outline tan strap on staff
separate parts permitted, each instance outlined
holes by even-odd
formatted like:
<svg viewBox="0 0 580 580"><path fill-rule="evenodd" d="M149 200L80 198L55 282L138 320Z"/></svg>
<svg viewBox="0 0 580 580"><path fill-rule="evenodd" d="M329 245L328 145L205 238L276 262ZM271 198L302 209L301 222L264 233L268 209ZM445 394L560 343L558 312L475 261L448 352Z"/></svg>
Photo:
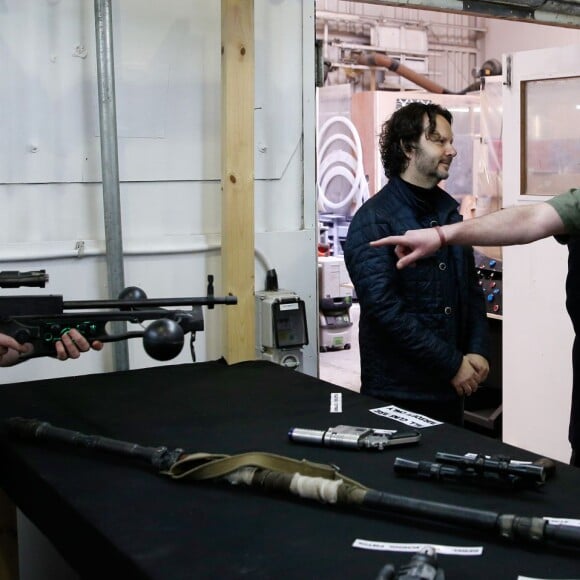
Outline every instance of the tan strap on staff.
<svg viewBox="0 0 580 580"><path fill-rule="evenodd" d="M185 455L172 465L169 470L161 472L175 479L187 478L197 480L207 480L222 477L232 473L243 467L254 467L292 474L297 473L305 476L318 477L330 480L341 480L360 489L368 489L360 483L341 474L337 468L329 465L312 462L304 459L298 460L280 455L261 452L249 452L236 455L214 454L200 452Z"/></svg>

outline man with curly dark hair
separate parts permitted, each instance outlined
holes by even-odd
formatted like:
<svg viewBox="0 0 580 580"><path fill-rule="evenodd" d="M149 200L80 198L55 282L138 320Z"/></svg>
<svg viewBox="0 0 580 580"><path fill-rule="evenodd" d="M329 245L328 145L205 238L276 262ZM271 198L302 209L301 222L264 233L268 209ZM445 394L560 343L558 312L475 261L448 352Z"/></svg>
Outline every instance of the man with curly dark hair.
<svg viewBox="0 0 580 580"><path fill-rule="evenodd" d="M484 298L475 271L472 248L465 246L442 246L436 254L413 267L400 271L396 266L397 258L392 247L373 247L368 242L390 235L401 234L409 230L430 227L439 232L442 225L461 221L457 202L437 184L448 177L451 164L457 153L453 145L452 116L448 110L434 103L413 102L397 110L383 126L380 137L380 153L388 183L358 210L351 223L344 249L345 261L360 304L359 340L361 363L361 392L440 420L461 425L463 421L463 398L475 392L489 372L489 339Z"/></svg>
<svg viewBox="0 0 580 580"><path fill-rule="evenodd" d="M572 367L573 375L572 398L568 438L572 448L570 464L580 468L580 189L573 188L544 202L508 208L458 224L445 226L438 236L430 229L408 231L403 235L390 236L372 242L373 246L393 246L398 259L397 268L404 269L436 252L444 244L474 244L486 246L525 244L554 235L557 241L568 246L568 272L566 280L566 308L572 322L575 334L572 352Z"/></svg>

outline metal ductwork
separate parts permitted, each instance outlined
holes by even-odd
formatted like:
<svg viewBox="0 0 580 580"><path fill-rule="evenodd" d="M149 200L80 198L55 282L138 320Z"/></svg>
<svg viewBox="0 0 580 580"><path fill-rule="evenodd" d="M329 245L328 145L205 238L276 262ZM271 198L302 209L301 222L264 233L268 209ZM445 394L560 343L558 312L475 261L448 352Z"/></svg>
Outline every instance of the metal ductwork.
<svg viewBox="0 0 580 580"><path fill-rule="evenodd" d="M399 6L407 8L432 10L475 15L484 17L505 19L542 24L576 28L580 28L580 0L370 0L370 3L388 6ZM364 1L369 4L369 0Z"/></svg>

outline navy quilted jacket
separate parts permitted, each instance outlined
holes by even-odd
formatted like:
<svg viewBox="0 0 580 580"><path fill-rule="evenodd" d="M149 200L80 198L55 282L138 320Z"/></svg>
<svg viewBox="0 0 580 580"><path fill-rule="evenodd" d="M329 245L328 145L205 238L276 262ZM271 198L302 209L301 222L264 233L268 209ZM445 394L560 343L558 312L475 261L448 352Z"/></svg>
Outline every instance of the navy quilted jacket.
<svg viewBox="0 0 580 580"><path fill-rule="evenodd" d="M477 353L489 359L489 340L484 298L476 275L472 247L454 246L442 248L434 256L418 261L415 267L397 270L394 248L390 246L372 248L369 241L415 229L456 222L462 219L457 209L458 203L438 186L429 195L429 205L423 204L400 178L391 178L388 184L357 211L350 225L344 251L345 262L360 304L359 338L361 362L361 392L386 399L390 396L400 399L451 400L457 397L450 381L459 369L464 354Z"/></svg>

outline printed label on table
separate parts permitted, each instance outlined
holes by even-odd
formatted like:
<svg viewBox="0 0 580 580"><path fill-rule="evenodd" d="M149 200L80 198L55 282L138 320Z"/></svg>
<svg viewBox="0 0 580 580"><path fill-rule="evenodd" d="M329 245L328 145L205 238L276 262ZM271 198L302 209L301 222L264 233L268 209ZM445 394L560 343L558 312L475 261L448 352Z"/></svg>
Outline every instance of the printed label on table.
<svg viewBox="0 0 580 580"><path fill-rule="evenodd" d="M392 419L414 428L422 428L434 426L442 424L442 422L423 415L406 410L393 405L372 409L369 411L375 414Z"/></svg>
<svg viewBox="0 0 580 580"><path fill-rule="evenodd" d="M342 393L331 393L330 398L330 413L342 413Z"/></svg>
<svg viewBox="0 0 580 580"><path fill-rule="evenodd" d="M532 577L518 575L517 580L558 580L558 579L550 579L543 577ZM573 578L563 578L559 579L560 580L580 580L580 577L577 577Z"/></svg>
<svg viewBox="0 0 580 580"><path fill-rule="evenodd" d="M558 518L545 516L542 518L550 524L559 525L564 525L571 526L580 527L580 519L562 518Z"/></svg>
<svg viewBox="0 0 580 580"><path fill-rule="evenodd" d="M451 546L432 544L410 543L402 543L384 542L361 539L356 539L351 546L361 549L381 551L406 552L416 553L430 547L434 549L439 554L462 556L481 556L483 553L483 546L473 546L469 547L461 546Z"/></svg>

